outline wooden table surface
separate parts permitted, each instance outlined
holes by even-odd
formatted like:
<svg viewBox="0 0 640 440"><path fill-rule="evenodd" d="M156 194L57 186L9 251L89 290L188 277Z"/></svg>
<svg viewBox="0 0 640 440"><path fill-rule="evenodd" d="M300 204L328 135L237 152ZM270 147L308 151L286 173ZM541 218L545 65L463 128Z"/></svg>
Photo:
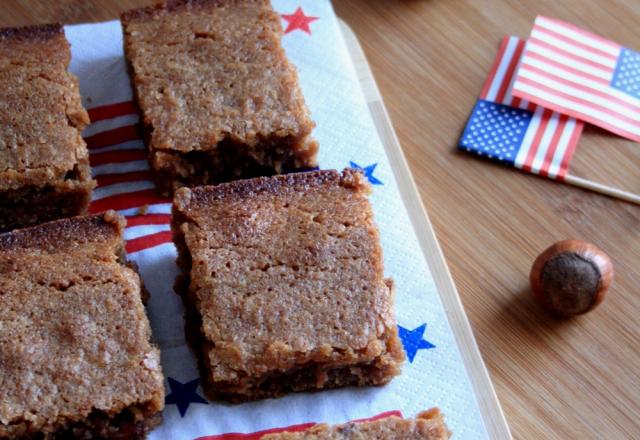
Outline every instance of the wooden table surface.
<svg viewBox="0 0 640 440"><path fill-rule="evenodd" d="M567 20L640 51L640 3L636 0L557 0L334 0L335 11L354 29L364 47L446 257L513 434L518 439L587 438L640 439L640 294L640 207L493 164L456 152L455 145L494 58L499 40L506 35L527 36L537 13ZM579 237L597 244L611 256L617 273L614 286L604 304L586 316L567 321L550 318L532 302L528 284L529 269L537 254L556 240ZM574 174L640 193L640 146L590 127L586 130L570 169ZM3 0L0 4L0 26L61 21L65 23L113 19L124 9L150 3L144 0L23 0Z"/></svg>

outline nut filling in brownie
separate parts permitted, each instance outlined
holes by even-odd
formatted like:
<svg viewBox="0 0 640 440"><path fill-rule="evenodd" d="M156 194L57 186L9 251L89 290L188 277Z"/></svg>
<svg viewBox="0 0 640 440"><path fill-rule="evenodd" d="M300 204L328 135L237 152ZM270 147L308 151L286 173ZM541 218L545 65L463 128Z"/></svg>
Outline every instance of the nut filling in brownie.
<svg viewBox="0 0 640 440"><path fill-rule="evenodd" d="M0 232L86 212L94 183L90 174L87 148L79 133L89 121L88 116L81 104L77 79L67 71L70 59L70 50L61 25L44 25L28 27L0 29L0 139Z"/></svg>
<svg viewBox="0 0 640 440"><path fill-rule="evenodd" d="M318 145L310 136L314 124L311 120L301 92L295 67L289 63L281 44L282 29L279 16L272 9L268 0L171 0L162 5L129 11L122 16L126 56L129 62L133 84L144 125L146 142L157 187L166 194L181 186L193 186L315 167Z"/></svg>
<svg viewBox="0 0 640 440"><path fill-rule="evenodd" d="M146 432L160 423L164 400L164 388L158 349L150 343L151 331L143 304L141 280L133 266L124 262L122 233L125 219L111 211L101 215L64 219L0 235L0 438L56 439L61 438L107 438L130 439L144 438Z"/></svg>
<svg viewBox="0 0 640 440"><path fill-rule="evenodd" d="M450 434L445 423L442 415L437 407L417 414L416 419L402 419L395 416L387 417L373 421L353 422L335 426L329 426L325 424L316 425L309 429L301 432L285 432L265 435L260 440L350 440L373 439L396 440L446 440L450 438Z"/></svg>
<svg viewBox="0 0 640 440"><path fill-rule="evenodd" d="M178 263L184 274L176 283L176 290L182 295L187 311L187 336L199 359L205 393L212 399L220 398L236 401L275 396L290 391L310 390L350 385L384 384L399 373L404 356L392 310L393 292L391 279L383 279L382 251L367 194L371 190L363 175L355 170L346 170L341 174L335 171L318 171L242 180L215 186L179 189L175 194L172 227L179 254Z"/></svg>

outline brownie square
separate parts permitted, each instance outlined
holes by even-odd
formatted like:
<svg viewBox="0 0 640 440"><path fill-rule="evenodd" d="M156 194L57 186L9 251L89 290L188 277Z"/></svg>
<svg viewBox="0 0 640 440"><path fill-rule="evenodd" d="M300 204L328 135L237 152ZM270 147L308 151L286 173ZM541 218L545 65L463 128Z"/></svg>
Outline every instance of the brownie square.
<svg viewBox="0 0 640 440"><path fill-rule="evenodd" d="M87 149L80 133L90 119L81 104L77 79L67 71L70 59L70 51L61 24L28 27L0 29L0 139L0 232L86 212L95 183L91 178Z"/></svg>
<svg viewBox="0 0 640 440"><path fill-rule="evenodd" d="M172 229L179 255L178 264L184 274L175 285L187 307L187 336L199 359L204 391L212 399L246 400L274 396L290 391L313 390L350 385L384 384L399 373L404 356L392 310L393 292L391 279L383 279L383 265L378 233L367 197L370 188L363 175L355 170L346 170L341 174L335 171L318 171L242 180L215 186L179 189L174 196Z"/></svg>
<svg viewBox="0 0 640 440"><path fill-rule="evenodd" d="M164 388L158 349L150 343L151 331L142 300L143 287L137 272L123 258L123 238L124 218L111 211L100 215L64 219L0 235L0 438L110 438L129 439L144 438L146 432L160 423L164 400Z"/></svg>
<svg viewBox="0 0 640 440"><path fill-rule="evenodd" d="M281 44L282 29L279 16L272 10L269 0L173 0L157 6L129 11L122 15L125 51L129 63L135 93L141 112L151 166L159 190L166 195L181 186L194 186L277 173L289 170L315 167L318 144L309 136L315 124L311 120L301 92L295 67L289 63Z"/></svg>
<svg viewBox="0 0 640 440"><path fill-rule="evenodd" d="M334 426L319 424L300 432L287 432L268 434L262 437L261 440L357 440L365 439L406 440L446 440L450 438L451 434L448 430L443 417L438 408L432 408L417 415L415 419L403 419L396 416L392 416L370 421L352 422Z"/></svg>

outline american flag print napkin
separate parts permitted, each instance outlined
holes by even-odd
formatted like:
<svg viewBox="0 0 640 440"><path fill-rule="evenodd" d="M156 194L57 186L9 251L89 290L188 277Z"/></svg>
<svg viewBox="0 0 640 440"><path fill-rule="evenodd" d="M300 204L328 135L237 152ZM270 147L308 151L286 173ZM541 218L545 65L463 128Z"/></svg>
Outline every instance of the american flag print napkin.
<svg viewBox="0 0 640 440"><path fill-rule="evenodd" d="M480 155L532 173L560 180L566 176L571 158L583 129L583 123L571 117L547 109L513 95L513 89L516 73L522 54L525 49L525 42L515 37L505 37L501 42L497 56L459 142L459 149Z"/></svg>
<svg viewBox="0 0 640 440"><path fill-rule="evenodd" d="M525 50L513 89L513 95L561 113L595 125L629 139L640 142L640 53L560 20L539 16L536 20Z"/></svg>
<svg viewBox="0 0 640 440"><path fill-rule="evenodd" d="M116 103L92 107L88 110L91 122L83 134L89 150L92 174L98 183L89 208L90 213L102 212L108 209L114 209L125 215L127 223L125 230L126 252L132 253L170 242L172 237L170 227L171 204L169 199L158 195L151 177L147 156L139 124L138 111L131 100Z"/></svg>
<svg viewBox="0 0 640 440"><path fill-rule="evenodd" d="M135 261L149 294L148 313L155 342L159 345L166 389L164 423L149 434L150 439L207 439L255 438L261 431L323 422L333 424L399 411L408 418L432 406L440 407L450 428L459 438L484 439L488 437L474 391L429 268L425 260L384 150L371 117L330 2L326 0L273 0L273 7L282 17L284 49L297 69L302 90L316 125L313 135L320 143L319 162L322 169L361 168L372 184L373 192L370 197L384 252L385 274L394 278L396 286L395 311L400 334L408 359L401 374L386 386L336 389L315 393L294 393L281 398L234 405L206 400L201 388L196 360L185 341L183 304L172 288L179 272L175 264L176 250L171 240L170 223L171 203L155 192L123 53L122 31L119 21L65 26L65 33L72 46L71 71L78 76L84 106L89 109L92 122L83 134L89 148L93 174L99 183L90 208L92 212L115 209L127 216L126 245L129 259Z"/></svg>

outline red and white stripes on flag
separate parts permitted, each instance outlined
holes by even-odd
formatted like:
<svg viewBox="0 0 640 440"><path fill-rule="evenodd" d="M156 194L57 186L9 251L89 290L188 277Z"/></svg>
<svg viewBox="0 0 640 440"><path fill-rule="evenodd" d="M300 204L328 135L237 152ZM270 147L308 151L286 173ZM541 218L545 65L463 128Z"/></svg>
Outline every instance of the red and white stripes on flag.
<svg viewBox="0 0 640 440"><path fill-rule="evenodd" d="M539 16L536 20L525 50L513 90L514 96L593 124L632 140L640 141L640 54L625 48L613 42L562 21Z"/></svg>
<svg viewBox="0 0 640 440"><path fill-rule="evenodd" d="M97 183L89 210L90 214L112 209L118 211L126 217L127 225L124 233L127 253L138 252L171 241L170 221L171 207L170 199L159 196L156 192L149 170L147 155L139 125L139 116L133 103L129 101L92 108L88 110L92 123L82 132L88 148L92 173Z"/></svg>
<svg viewBox="0 0 640 440"><path fill-rule="evenodd" d="M480 95L480 99L529 111L533 113L530 123L513 164L516 167L532 173L560 180L564 179L568 171L569 163L581 134L584 124L571 117L557 113L539 106L527 100L514 96L513 89L516 73L523 53L525 49L525 42L515 37L505 37L501 42L498 54L491 69L489 76Z"/></svg>

